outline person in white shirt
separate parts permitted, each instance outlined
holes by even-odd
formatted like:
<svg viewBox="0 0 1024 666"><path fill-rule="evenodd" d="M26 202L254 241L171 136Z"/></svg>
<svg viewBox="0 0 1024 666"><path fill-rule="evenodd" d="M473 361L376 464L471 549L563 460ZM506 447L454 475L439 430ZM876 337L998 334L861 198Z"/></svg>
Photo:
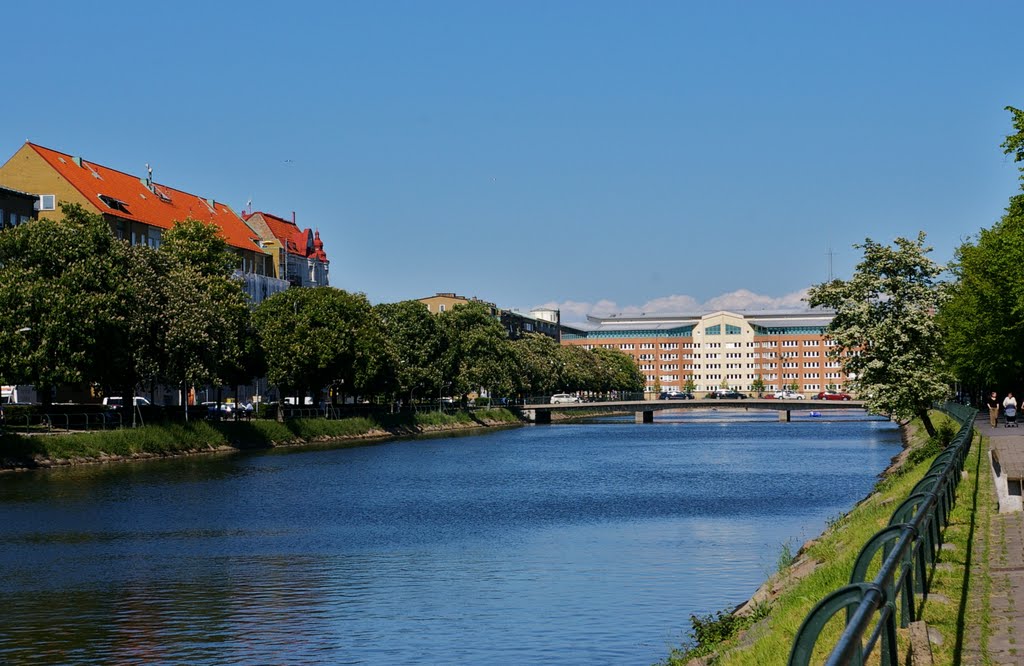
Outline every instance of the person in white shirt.
<svg viewBox="0 0 1024 666"><path fill-rule="evenodd" d="M1004 410L1008 407L1012 407L1016 410L1017 406L1017 402L1012 392L1009 392L1003 401L1003 406Z"/></svg>

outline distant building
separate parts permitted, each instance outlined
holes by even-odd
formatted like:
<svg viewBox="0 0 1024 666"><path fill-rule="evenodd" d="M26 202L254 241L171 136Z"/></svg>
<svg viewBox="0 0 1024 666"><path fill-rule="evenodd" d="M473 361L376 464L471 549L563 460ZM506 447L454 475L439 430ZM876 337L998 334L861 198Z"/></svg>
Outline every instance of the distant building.
<svg viewBox="0 0 1024 666"><path fill-rule="evenodd" d="M800 392L813 394L831 387L841 390L848 380L841 366L841 360L830 355L836 345L824 334L834 315L819 311L795 313L738 313L719 311L697 315L588 317L587 330L563 335L563 344L620 350L633 358L646 381L646 391L682 390L691 379L697 391L712 391L723 386L751 392L753 383L760 378L766 391L774 391L795 384Z"/></svg>
<svg viewBox="0 0 1024 666"><path fill-rule="evenodd" d="M0 186L0 229L11 228L36 218L37 214L36 209L40 199L32 194Z"/></svg>
<svg viewBox="0 0 1024 666"><path fill-rule="evenodd" d="M201 197L155 182L150 171L143 176L135 176L74 156L27 142L0 168L0 183L38 195L38 215L42 218L61 218L60 204L66 202L79 204L107 220L114 235L131 243L159 247L163 232L171 228L175 222L191 218L216 225L228 246L238 257L237 267L248 294L256 302L287 288L289 283L275 276L273 257L264 250L258 237L229 206L210 198Z"/></svg>
<svg viewBox="0 0 1024 666"><path fill-rule="evenodd" d="M582 329L563 326L560 321L560 314L558 310L544 309L536 309L527 314L514 310L503 310L493 303L474 297L467 298L452 292L439 292L433 296L417 299L428 307L428 311L437 314L447 311L458 305L470 303L477 303L487 307L491 315L500 321L508 333L510 339L517 339L528 333L540 333L560 342L564 332L583 333Z"/></svg>
<svg viewBox="0 0 1024 666"><path fill-rule="evenodd" d="M268 213L258 211L253 213L243 213L242 218L251 229L259 235L264 249L272 254L273 258L275 275L280 279L286 280L293 286L305 287L328 286L329 262L318 232L308 228L300 229L297 225L294 218L290 221Z"/></svg>

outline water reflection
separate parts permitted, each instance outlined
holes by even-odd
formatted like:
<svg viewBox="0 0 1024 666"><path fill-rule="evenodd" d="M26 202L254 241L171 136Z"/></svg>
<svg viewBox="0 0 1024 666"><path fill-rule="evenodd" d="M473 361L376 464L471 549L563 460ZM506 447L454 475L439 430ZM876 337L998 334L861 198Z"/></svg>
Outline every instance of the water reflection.
<svg viewBox="0 0 1024 666"><path fill-rule="evenodd" d="M474 663L644 664L659 660L680 637L690 613L715 611L746 598L771 568L783 541L811 538L833 517L867 493L877 474L899 450L898 432L886 422L734 423L561 425L500 431L486 436L414 440L373 447L179 460L11 475L0 478L0 590L7 606L0 622L0 663Z"/></svg>

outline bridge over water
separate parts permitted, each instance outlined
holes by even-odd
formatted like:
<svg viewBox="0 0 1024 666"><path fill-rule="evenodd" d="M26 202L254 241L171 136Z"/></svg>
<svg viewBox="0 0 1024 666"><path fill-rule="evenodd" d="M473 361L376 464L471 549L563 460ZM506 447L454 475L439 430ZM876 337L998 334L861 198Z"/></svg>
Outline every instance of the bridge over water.
<svg viewBox="0 0 1024 666"><path fill-rule="evenodd" d="M751 399L695 399L693 400L646 400L522 405L520 408L525 417L537 424L551 424L551 414L556 411L569 414L575 413L614 412L634 412L636 423L653 423L655 411L674 410L709 409L714 408L772 410L779 412L779 421L787 422L791 421L791 412L795 410L819 411L834 410L864 410L864 401Z"/></svg>

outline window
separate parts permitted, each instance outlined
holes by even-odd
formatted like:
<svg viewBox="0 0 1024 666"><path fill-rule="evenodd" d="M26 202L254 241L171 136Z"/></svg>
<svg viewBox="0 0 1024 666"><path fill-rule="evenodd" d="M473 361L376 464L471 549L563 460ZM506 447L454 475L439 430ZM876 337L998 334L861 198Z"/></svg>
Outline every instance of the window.
<svg viewBox="0 0 1024 666"><path fill-rule="evenodd" d="M438 309L439 312L445 312L446 308L447 307L443 304L439 304Z"/></svg>
<svg viewBox="0 0 1024 666"><path fill-rule="evenodd" d="M705 327L705 335L721 335L721 325L714 325L716 326Z"/></svg>
<svg viewBox="0 0 1024 666"><path fill-rule="evenodd" d="M737 335L741 334L741 327L727 324L725 326L726 331L725 331L727 335Z"/></svg>
<svg viewBox="0 0 1024 666"><path fill-rule="evenodd" d="M52 194L39 195L38 210L45 211L52 211L56 209L56 197Z"/></svg>
<svg viewBox="0 0 1024 666"><path fill-rule="evenodd" d="M116 211L128 213L129 211L126 203L111 196L101 194L97 197L111 209Z"/></svg>

